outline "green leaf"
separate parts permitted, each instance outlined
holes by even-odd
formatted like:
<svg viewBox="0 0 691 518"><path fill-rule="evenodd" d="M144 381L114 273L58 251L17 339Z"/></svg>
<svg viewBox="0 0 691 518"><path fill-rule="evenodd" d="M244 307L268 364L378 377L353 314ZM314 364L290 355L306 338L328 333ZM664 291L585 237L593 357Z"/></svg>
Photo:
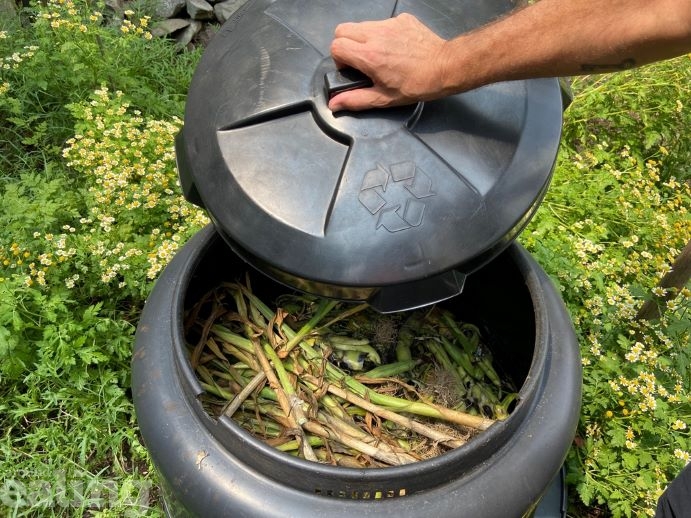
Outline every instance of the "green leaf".
<svg viewBox="0 0 691 518"><path fill-rule="evenodd" d="M644 145L645 149L649 149L658 146L662 140L662 136L658 132L654 131L650 131L645 133Z"/></svg>
<svg viewBox="0 0 691 518"><path fill-rule="evenodd" d="M577 485L576 487L578 494L582 501L586 505L590 505L592 502L594 494L593 488L588 483L584 482Z"/></svg>
<svg viewBox="0 0 691 518"><path fill-rule="evenodd" d="M655 465L653 457L649 452L644 449L638 449L637 452L639 464L642 466L646 466Z"/></svg>
<svg viewBox="0 0 691 518"><path fill-rule="evenodd" d="M638 467L638 456L632 453L624 452L622 455L623 464L626 469L633 470Z"/></svg>

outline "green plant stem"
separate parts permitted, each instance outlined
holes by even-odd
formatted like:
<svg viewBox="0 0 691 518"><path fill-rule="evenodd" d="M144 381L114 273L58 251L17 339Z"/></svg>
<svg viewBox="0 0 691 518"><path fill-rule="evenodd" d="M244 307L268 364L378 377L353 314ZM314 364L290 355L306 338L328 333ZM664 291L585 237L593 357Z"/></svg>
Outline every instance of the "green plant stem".
<svg viewBox="0 0 691 518"><path fill-rule="evenodd" d="M321 299L317 309L311 319L301 327L299 331L293 334L278 353L282 357L286 357L295 346L318 325L321 320L338 304L339 301L327 299Z"/></svg>
<svg viewBox="0 0 691 518"><path fill-rule="evenodd" d="M484 430L490 427L495 421L483 417L471 415L428 403L416 402L377 393L326 361L325 370L328 378L335 383L344 383L359 396L368 398L374 403L391 409L444 420L477 429ZM273 318L274 312L260 300L243 287L246 296L269 321ZM323 359L320 353L316 351L308 344L303 341L298 343L308 359L321 363ZM296 334L289 326L282 324L281 329L289 339L294 338Z"/></svg>
<svg viewBox="0 0 691 518"><path fill-rule="evenodd" d="M300 441L296 440L290 440L273 446L280 451L286 452L297 451L300 447ZM312 448L324 446L325 442L323 438L309 435L306 439Z"/></svg>
<svg viewBox="0 0 691 518"><path fill-rule="evenodd" d="M363 303L350 308L346 309L339 314L335 317L328 321L314 330L318 333L320 333L324 330L330 328L334 324L345 319L350 317L362 311L369 309L369 304Z"/></svg>
<svg viewBox="0 0 691 518"><path fill-rule="evenodd" d="M254 354L254 348L251 340L234 333L225 327L219 324L212 325L211 331L225 341L237 347L243 351L250 354Z"/></svg>
<svg viewBox="0 0 691 518"><path fill-rule="evenodd" d="M369 401L332 384L328 384L327 389L330 393L364 409L369 412L413 431L445 445L454 448L461 446L465 441L455 438L419 422L386 409L376 405ZM318 381L307 376L304 378L314 383Z"/></svg>
<svg viewBox="0 0 691 518"><path fill-rule="evenodd" d="M472 344L461 330L450 312L446 311L442 311L441 317L443 322L453 334L454 338L459 342L465 351L465 352L472 356L475 352Z"/></svg>
<svg viewBox="0 0 691 518"><path fill-rule="evenodd" d="M410 361L412 358L411 349L414 339L419 333L421 325L420 319L416 313L413 313L402 325L398 335L395 351L396 359L399 361Z"/></svg>
<svg viewBox="0 0 691 518"><path fill-rule="evenodd" d="M378 379L398 376L410 371L420 363L416 360L408 359L378 366L360 375L362 377L372 379Z"/></svg>

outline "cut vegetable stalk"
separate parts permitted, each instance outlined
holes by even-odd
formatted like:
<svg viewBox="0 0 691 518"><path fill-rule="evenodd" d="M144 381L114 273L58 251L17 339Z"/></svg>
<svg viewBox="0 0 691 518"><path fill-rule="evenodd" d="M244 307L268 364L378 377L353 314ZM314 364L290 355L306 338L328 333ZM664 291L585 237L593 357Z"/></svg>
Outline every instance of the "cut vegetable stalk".
<svg viewBox="0 0 691 518"><path fill-rule="evenodd" d="M331 365L326 363L326 376L334 383L343 383L356 394L369 400L378 405L394 410L435 418L481 430L485 430L495 422L490 419L472 415L428 403L403 399L379 393L369 388Z"/></svg>
<svg viewBox="0 0 691 518"><path fill-rule="evenodd" d="M372 379L377 379L397 376L410 371L419 363L417 360L409 359L378 366L360 375L360 376Z"/></svg>
<svg viewBox="0 0 691 518"><path fill-rule="evenodd" d="M222 415L225 415L230 418L238 408L242 405L249 395L263 385L266 380L266 374L262 371L257 373L253 379L231 400L224 407L221 412Z"/></svg>
<svg viewBox="0 0 691 518"><path fill-rule="evenodd" d="M301 443L301 449L306 459L316 461L316 457L309 443L305 440L305 436L302 427L307 422L301 407L301 402L297 396L286 375L283 380L285 387L281 382L278 375L273 370L266 356L258 339L252 339L254 351L265 373L271 387L275 391L282 409L289 421L295 424L293 427ZM282 366L280 360L274 365L281 364L280 371Z"/></svg>
<svg viewBox="0 0 691 518"><path fill-rule="evenodd" d="M287 356L294 347L319 324L319 322L339 303L336 300L322 299L317 310L311 319L306 324L302 326L300 330L291 337L278 354L281 358Z"/></svg>
<svg viewBox="0 0 691 518"><path fill-rule="evenodd" d="M412 463L418 460L407 454L390 453L381 450L375 446L368 444L346 435L337 433L322 425L313 421L308 421L304 426L310 433L334 440L350 448L354 449L392 466Z"/></svg>
<svg viewBox="0 0 691 518"><path fill-rule="evenodd" d="M465 441L455 438L407 417L401 415L376 405L369 401L332 384L328 384L327 389L330 393L342 398L362 408L367 411L407 428L415 432L425 436L437 442L442 443L450 447L455 448L461 446Z"/></svg>
<svg viewBox="0 0 691 518"><path fill-rule="evenodd" d="M454 319L452 314L447 311L443 311L441 315L442 321L449 329L453 334L454 338L456 338L466 352L471 355L474 354L475 350L472 343L468 339L462 331Z"/></svg>

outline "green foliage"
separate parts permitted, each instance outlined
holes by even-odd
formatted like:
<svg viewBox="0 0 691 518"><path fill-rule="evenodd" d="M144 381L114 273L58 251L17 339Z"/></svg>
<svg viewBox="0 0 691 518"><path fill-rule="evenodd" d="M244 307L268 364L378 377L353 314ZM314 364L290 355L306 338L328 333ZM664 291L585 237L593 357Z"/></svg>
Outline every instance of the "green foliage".
<svg viewBox="0 0 691 518"><path fill-rule="evenodd" d="M126 91L133 106L153 117L169 117L181 114L184 107L185 94L198 57L197 52L181 53L167 41L151 38L148 28L150 17L127 10L121 19L102 3L67 0L50 0L27 9L24 16L34 21L26 28L16 23L7 23L7 27L0 26L0 120L6 121L0 128L0 170L6 175L23 163L40 170L43 162L59 153L63 143L72 133L73 120L66 106L84 99L104 83L112 90Z"/></svg>
<svg viewBox="0 0 691 518"><path fill-rule="evenodd" d="M691 177L691 165L687 159L691 154L691 143L686 132L691 122L691 114L687 105L689 72L688 55L675 60L650 66L620 74L580 78L575 81L574 88L583 91L573 109L569 110L569 120L565 132L565 143L574 152L591 152L596 157L609 157L609 153L598 148L597 136L601 136L605 141L621 143L629 148L633 156L658 159L663 174L673 176L682 183Z"/></svg>
<svg viewBox="0 0 691 518"><path fill-rule="evenodd" d="M0 20L0 211L0 386L0 514L12 516L136 516L160 514L148 456L140 444L129 387L129 366L136 319L154 278L179 245L205 220L183 200L176 182L172 137L179 128L187 88L198 54L180 52L168 41L151 39L147 31L148 17L127 11L120 20L107 9L86 1L58 0L38 3L23 13L24 21Z"/></svg>
<svg viewBox="0 0 691 518"><path fill-rule="evenodd" d="M78 217L80 210L84 210L83 203L75 191L77 187L70 179L61 178L46 171L42 173L34 172L25 172L20 174L19 181L13 182L6 182L3 187L3 223L6 236L20 236L28 229L35 229L43 227L54 228L62 221Z"/></svg>
<svg viewBox="0 0 691 518"><path fill-rule="evenodd" d="M651 516L661 491L689 459L691 414L689 369L691 332L691 294L688 287L667 303L662 298L666 292L656 286L691 237L691 191L683 179L690 179L691 150L687 137L691 125L691 109L684 105L691 92L691 68L688 55L672 61L621 74L575 80L575 101L567 111L563 143L552 185L540 210L521 238L559 286L580 338L584 371L583 403L578 436L569 458L569 479L584 504L606 506L613 516ZM663 310L662 318L655 321L636 320L637 311L645 300L656 297Z"/></svg>
<svg viewBox="0 0 691 518"><path fill-rule="evenodd" d="M15 277L0 281L0 428L3 432L0 448L0 507L15 516L56 515L70 514L82 516L90 507L106 506L112 510L131 511L149 503L150 494L140 496L134 490L149 489L153 483L145 478L150 469L146 455L137 438L132 403L127 391L133 325L123 320L109 317L101 304L88 306L71 299L67 289L39 290L26 286ZM120 494L112 492L127 486L132 489ZM135 514L142 515L146 508Z"/></svg>

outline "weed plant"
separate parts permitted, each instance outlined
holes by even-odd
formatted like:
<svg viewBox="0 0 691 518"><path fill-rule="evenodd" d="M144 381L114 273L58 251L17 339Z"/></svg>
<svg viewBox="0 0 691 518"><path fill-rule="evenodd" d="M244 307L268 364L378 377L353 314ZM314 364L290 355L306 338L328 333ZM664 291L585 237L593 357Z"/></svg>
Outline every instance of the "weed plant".
<svg viewBox="0 0 691 518"><path fill-rule="evenodd" d="M552 184L541 208L521 239L556 282L573 319L580 342L584 372L583 405L578 435L568 460L569 481L583 504L604 506L614 516L652 516L659 494L689 460L691 412L691 349L691 307L689 286L671 294L656 286L691 237L690 207L691 145L688 136L691 129L691 55L618 75L579 78L573 82L575 100L566 113L563 142ZM650 321L636 318L645 299L657 300L663 317ZM665 295L677 296L666 303Z"/></svg>
<svg viewBox="0 0 691 518"><path fill-rule="evenodd" d="M182 199L174 170L173 137L180 127L186 93L199 53L181 52L170 42L149 38L148 27L153 21L137 9L119 14L87 0L46 0L27 9L21 18L0 20L0 336L0 513L11 516L136 516L160 514L154 474L139 438L129 388L129 365L134 330L141 307L158 274L182 243L206 221L205 216ZM552 186L538 214L520 238L558 284L580 337L585 375L581 424L568 460L569 482L577 490L572 515L579 516L579 502L598 506L616 516L650 516L658 495L689 459L691 407L689 401L689 289L664 304L658 283L691 235L689 186L691 153L689 146L691 63L687 57L613 76L575 80L575 101L567 111L564 138ZM654 321L638 321L635 314L644 299L659 297L663 317Z"/></svg>
<svg viewBox="0 0 691 518"><path fill-rule="evenodd" d="M181 51L170 42L150 38L148 16L126 10L121 16L105 7L85 1L49 0L23 11L22 18L2 19L0 30L0 222L0 394L0 511L3 516L157 515L156 487L144 448L140 445L129 387L129 364L136 320L154 278L176 250L206 219L182 199L177 185L172 138L180 128L185 96L199 53Z"/></svg>

